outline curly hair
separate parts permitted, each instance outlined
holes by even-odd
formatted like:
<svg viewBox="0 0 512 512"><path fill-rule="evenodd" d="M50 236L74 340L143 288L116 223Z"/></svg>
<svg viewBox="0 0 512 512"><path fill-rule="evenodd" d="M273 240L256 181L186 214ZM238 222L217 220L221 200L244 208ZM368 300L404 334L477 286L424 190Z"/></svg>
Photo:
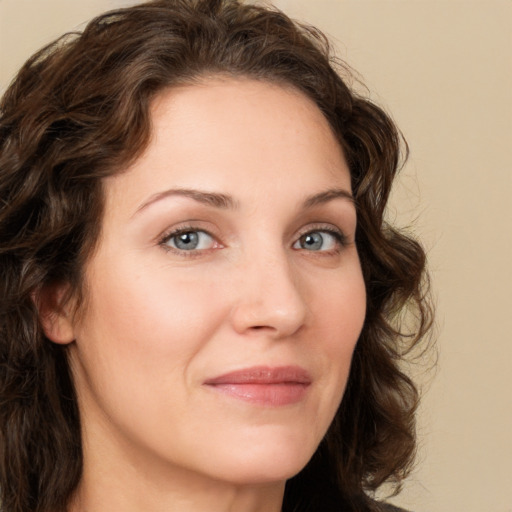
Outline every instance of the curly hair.
<svg viewBox="0 0 512 512"><path fill-rule="evenodd" d="M402 163L406 146L390 117L374 103L350 90L348 68L334 57L326 37L314 28L296 23L279 11L230 0L157 0L107 13L91 21L82 33L67 34L32 56L22 68L0 102L0 495L2 512L34 512L64 511L81 477L82 463L79 410L64 346L49 342L42 330L36 301L41 288L68 282L74 295L84 298L82 269L97 243L103 210L102 178L121 172L147 147L151 130L150 105L160 91L218 75L249 78L290 85L313 100L329 122L348 161L358 216L356 239L367 291L367 316L355 351L345 395L331 427L309 464L286 485L283 511L323 510L373 511L369 495L388 480L398 485L409 471L415 452L415 413L418 403L418 390L400 366L405 354L427 336L432 318L423 248L412 238L387 224L384 215L392 183ZM402 333L401 320L406 309L412 310L413 328Z"/></svg>

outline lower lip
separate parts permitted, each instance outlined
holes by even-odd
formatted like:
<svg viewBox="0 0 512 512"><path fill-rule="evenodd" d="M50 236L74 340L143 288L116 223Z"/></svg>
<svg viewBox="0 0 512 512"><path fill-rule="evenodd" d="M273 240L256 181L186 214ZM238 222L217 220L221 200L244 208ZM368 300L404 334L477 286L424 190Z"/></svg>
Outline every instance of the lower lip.
<svg viewBox="0 0 512 512"><path fill-rule="evenodd" d="M227 383L223 384L209 385L212 388L221 393L247 402L268 406L282 406L295 404L303 400L307 392L309 385L302 383L295 383L263 383L259 384L249 383Z"/></svg>

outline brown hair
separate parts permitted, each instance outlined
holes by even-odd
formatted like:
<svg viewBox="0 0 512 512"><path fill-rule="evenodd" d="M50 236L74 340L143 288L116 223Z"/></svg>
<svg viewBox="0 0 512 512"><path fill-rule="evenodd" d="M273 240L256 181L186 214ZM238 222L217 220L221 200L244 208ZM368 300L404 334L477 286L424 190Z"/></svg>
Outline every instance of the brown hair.
<svg viewBox="0 0 512 512"><path fill-rule="evenodd" d="M70 283L73 293L81 293L81 271L97 240L102 211L102 178L122 170L145 149L150 135L150 102L160 90L217 74L241 76L291 85L310 97L325 115L337 135L349 164L358 211L357 243L367 288L367 317L356 348L346 393L335 419L319 448L305 469L287 483L283 510L338 510L343 503L352 512L372 509L367 494L388 480L398 484L407 473L415 451L414 414L419 399L416 387L399 367L405 353L425 337L431 322L431 310L425 294L425 254L416 241L385 224L384 211L401 158L401 137L390 118L376 105L352 92L334 69L347 70L333 59L326 38L315 29L296 24L279 11L240 3L236 0L157 0L102 15L91 22L81 34L66 35L34 55L23 67L0 103L0 492L3 512L64 511L81 475L80 418L64 347L47 341L42 331L34 299L38 291L55 283ZM400 333L400 318L408 305L414 309L415 328L407 333Z"/></svg>

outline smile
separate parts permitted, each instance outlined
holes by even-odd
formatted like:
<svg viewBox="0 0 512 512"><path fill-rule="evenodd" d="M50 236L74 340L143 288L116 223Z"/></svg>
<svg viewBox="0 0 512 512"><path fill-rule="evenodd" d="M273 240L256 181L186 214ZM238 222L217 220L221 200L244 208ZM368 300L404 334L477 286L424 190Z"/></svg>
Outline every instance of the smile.
<svg viewBox="0 0 512 512"><path fill-rule="evenodd" d="M303 369L297 366L269 367L259 366L228 373L205 381L205 385L221 393L238 399L256 404L274 407L294 404L303 400L312 381L310 375Z"/></svg>

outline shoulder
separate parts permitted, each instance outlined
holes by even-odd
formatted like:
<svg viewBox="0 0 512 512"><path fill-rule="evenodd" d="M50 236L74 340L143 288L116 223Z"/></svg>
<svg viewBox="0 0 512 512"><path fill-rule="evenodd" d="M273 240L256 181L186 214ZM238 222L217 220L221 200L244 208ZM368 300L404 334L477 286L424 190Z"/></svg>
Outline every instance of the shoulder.
<svg viewBox="0 0 512 512"><path fill-rule="evenodd" d="M377 507L378 512L409 512L404 509L397 507L393 505L382 502L378 502L378 509Z"/></svg>

